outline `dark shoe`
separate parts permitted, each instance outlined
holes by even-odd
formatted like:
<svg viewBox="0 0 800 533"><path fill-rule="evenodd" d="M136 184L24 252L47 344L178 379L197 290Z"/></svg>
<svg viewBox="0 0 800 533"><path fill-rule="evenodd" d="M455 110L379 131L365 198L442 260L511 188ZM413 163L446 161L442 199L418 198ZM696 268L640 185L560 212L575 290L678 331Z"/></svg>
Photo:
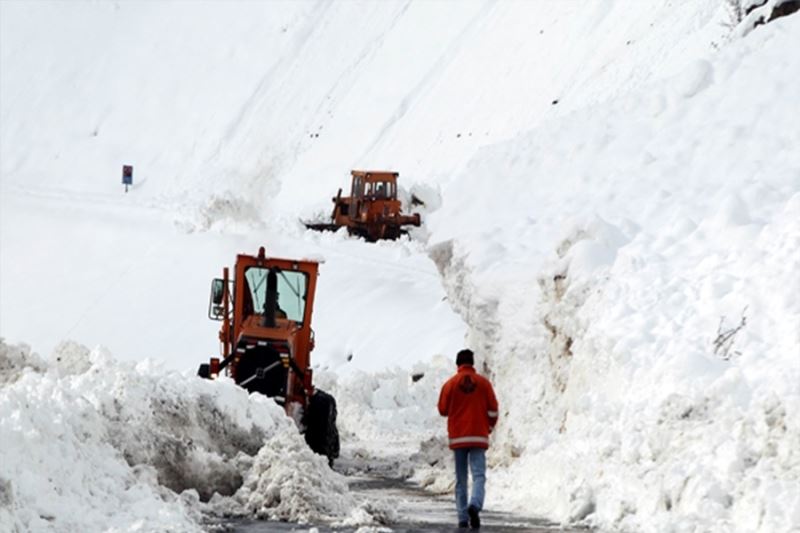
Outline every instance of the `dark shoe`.
<svg viewBox="0 0 800 533"><path fill-rule="evenodd" d="M470 525L471 529L479 529L480 525L479 510L474 506L470 505L467 510L469 517Z"/></svg>
<svg viewBox="0 0 800 533"><path fill-rule="evenodd" d="M464 529L468 528L468 522L466 521L460 521L458 524L458 528L460 529Z"/></svg>

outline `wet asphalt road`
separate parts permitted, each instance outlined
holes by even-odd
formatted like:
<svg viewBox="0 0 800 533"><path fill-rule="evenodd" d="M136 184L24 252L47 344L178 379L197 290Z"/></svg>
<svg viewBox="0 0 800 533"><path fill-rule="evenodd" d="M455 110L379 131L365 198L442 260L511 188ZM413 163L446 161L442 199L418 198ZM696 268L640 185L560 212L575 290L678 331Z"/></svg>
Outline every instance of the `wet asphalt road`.
<svg viewBox="0 0 800 533"><path fill-rule="evenodd" d="M351 490L366 497L387 502L397 510L398 522L381 526L399 533L464 533L470 530L457 528L454 506L452 496L439 496L433 495L406 481L388 478L362 477L353 479L350 484ZM504 532L517 533L550 533L557 531L568 533L588 533L588 529L563 529L558 525L534 518L499 512L486 509L481 514L482 526L479 531L486 533ZM354 532L359 528L349 527L332 527L327 524L308 524L304 525L282 522L247 520L235 520L224 524L224 530L236 533L305 532L312 528L317 528L320 533L345 533Z"/></svg>

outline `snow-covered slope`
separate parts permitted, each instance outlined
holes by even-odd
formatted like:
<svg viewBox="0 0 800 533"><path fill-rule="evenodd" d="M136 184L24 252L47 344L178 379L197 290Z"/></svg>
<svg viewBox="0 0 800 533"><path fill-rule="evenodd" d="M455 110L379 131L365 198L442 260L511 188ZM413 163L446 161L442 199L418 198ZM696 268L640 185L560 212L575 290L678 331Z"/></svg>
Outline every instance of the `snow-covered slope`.
<svg viewBox="0 0 800 533"><path fill-rule="evenodd" d="M118 191L118 176L123 162L134 164L142 186L138 194L163 202L165 196L179 204L205 201L209 194L231 193L242 202L261 207L272 197L271 208L294 214L328 201L353 167L387 167L400 171L405 184L448 182L476 148L509 138L547 118L625 93L679 67L689 55L708 48L712 40L721 38L723 15L716 0L698 0L677 10L656 2L607 2L588 5L559 2L462 2L458 7L442 2L262 2L171 4L5 2L2 9L2 170L6 188L79 191L88 195Z"/></svg>
<svg viewBox="0 0 800 533"><path fill-rule="evenodd" d="M460 349L465 331L497 387L504 413L491 451L490 504L554 518L634 531L789 531L800 529L800 193L798 104L800 20L796 14L747 32L729 26L729 2L694 0L676 5L636 0L599 2L447 2L0 3L0 335L47 353L64 338L108 346L124 359L154 357L183 370L215 351L215 325L204 318L208 282L235 254L265 245L275 255L325 256L315 313L316 357L342 400L343 427L357 439L424 439L423 455L437 445L430 401L443 365L425 361ZM411 241L370 245L338 235L309 235L296 220L329 209L329 199L354 167L391 168L401 172L401 184L433 200L424 226ZM74 404L72 378L55 380L50 369L1 387L0 398L10 406L2 427L14 442L21 442L24 395L49 387ZM17 495L38 487L4 459L1 475ZM269 473L270 449L254 460L241 495ZM60 513L28 502L13 508L41 526ZM137 186L125 196L117 180L123 163L134 163ZM412 386L406 371L416 363L426 370L424 380ZM171 516L194 518L165 491ZM103 514L111 503L88 497L79 504ZM426 473L432 486L445 486L449 471ZM37 414L31 428L50 432L50 418ZM123 462L103 462L127 480ZM745 324L715 350L715 339Z"/></svg>
<svg viewBox="0 0 800 533"><path fill-rule="evenodd" d="M470 310L475 342L487 346L487 364L506 393L507 411L494 460L504 464L516 455L499 498L546 509L568 521L590 513L598 523L633 529L663 530L684 525L683 515L698 528L782 531L800 527L800 305L800 157L800 103L792 96L800 78L800 56L785 53L800 44L800 17L778 21L719 52L694 59L681 73L622 97L580 110L478 154L454 185L442 192L447 202L427 223L435 239L442 241L435 252L450 280L451 297ZM516 491L519 469L540 474L523 491ZM495 214L482 220L463 215L478 210ZM499 189L513 194L490 194Z"/></svg>

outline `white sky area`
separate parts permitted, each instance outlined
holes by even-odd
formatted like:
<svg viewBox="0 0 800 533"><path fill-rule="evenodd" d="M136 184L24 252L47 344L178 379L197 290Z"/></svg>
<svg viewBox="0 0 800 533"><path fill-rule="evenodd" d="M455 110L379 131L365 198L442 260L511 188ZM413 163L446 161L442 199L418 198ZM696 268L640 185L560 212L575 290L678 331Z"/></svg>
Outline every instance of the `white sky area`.
<svg viewBox="0 0 800 533"><path fill-rule="evenodd" d="M218 323L207 319L210 282L241 253L323 259L314 309L315 349L311 357L321 383L337 395L344 443L377 455L388 446L407 455L416 480L434 491L449 492L449 459L431 468L428 455L444 454L444 425L435 412L435 397L458 349L471 345L498 392L502 412L489 455L488 506L561 522L622 531L800 531L800 195L800 14L755 28L734 27L725 1L687 0L678 6L651 0L412 2L1 2L0 7L0 338L0 529L14 531L197 530L205 516L223 513L373 527L386 510L359 503L268 400L251 398L227 381L205 382L193 376L198 364L218 353ZM348 189L350 169L394 169L403 195L425 198L422 227L399 241L369 244L341 233L308 233L299 221L326 216L338 188ZM120 182L122 164L134 164L134 185L126 195ZM302 485L301 468L322 480L313 487ZM280 465L280 449L292 449L297 461ZM724 345L715 349L714 340L743 323ZM234 489L206 503L206 496L222 486Z"/></svg>

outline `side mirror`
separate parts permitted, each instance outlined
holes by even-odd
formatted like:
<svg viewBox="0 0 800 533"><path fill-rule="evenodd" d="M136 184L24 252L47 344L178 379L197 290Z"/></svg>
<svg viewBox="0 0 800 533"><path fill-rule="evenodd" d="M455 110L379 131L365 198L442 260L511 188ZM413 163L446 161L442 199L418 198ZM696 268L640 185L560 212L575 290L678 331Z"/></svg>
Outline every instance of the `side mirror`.
<svg viewBox="0 0 800 533"><path fill-rule="evenodd" d="M225 287L224 284L224 280L217 278L212 281L208 313L209 319L220 321L224 319L224 308L223 303Z"/></svg>

